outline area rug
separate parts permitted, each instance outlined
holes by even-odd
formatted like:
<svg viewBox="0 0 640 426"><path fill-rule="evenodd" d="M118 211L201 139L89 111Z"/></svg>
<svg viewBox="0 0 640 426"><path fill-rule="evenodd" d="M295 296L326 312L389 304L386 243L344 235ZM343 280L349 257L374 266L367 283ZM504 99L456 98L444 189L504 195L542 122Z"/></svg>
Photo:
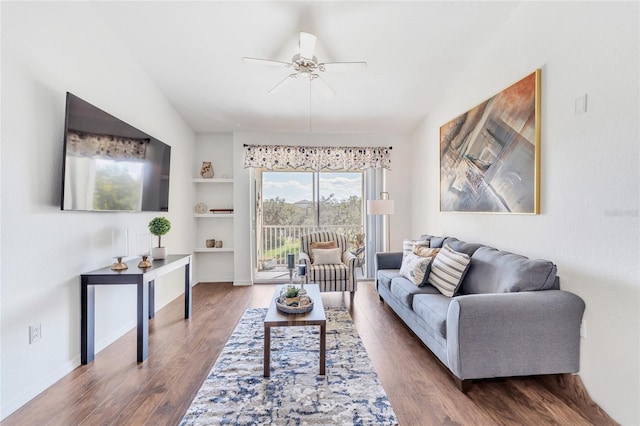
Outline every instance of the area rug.
<svg viewBox="0 0 640 426"><path fill-rule="evenodd" d="M271 332L271 377L263 378L264 320L267 309L249 309L244 314L182 420L181 425L231 424L236 425L339 425L398 424L397 419L347 310L338 308L327 308L326 361L326 376L319 376L319 327L272 327Z"/></svg>

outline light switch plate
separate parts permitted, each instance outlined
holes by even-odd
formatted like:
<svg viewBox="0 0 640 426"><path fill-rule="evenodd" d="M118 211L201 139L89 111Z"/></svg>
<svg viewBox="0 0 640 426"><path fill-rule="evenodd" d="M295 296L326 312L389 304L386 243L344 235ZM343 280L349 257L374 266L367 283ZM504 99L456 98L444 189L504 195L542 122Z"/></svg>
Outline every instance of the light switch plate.
<svg viewBox="0 0 640 426"><path fill-rule="evenodd" d="M575 99L575 115L579 115L584 114L587 110L587 94L583 94Z"/></svg>

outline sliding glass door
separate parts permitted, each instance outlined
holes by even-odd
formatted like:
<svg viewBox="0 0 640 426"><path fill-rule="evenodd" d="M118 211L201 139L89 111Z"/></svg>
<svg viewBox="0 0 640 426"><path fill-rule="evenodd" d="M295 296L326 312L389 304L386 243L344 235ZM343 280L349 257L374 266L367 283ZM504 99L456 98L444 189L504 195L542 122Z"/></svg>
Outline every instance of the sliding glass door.
<svg viewBox="0 0 640 426"><path fill-rule="evenodd" d="M256 250L258 270L270 270L286 265L286 253L299 253L300 236L319 230L330 230L345 234L351 245L350 249L356 254L364 242L364 216L363 205L364 181L362 172L329 172L263 171L258 172L256 190Z"/></svg>

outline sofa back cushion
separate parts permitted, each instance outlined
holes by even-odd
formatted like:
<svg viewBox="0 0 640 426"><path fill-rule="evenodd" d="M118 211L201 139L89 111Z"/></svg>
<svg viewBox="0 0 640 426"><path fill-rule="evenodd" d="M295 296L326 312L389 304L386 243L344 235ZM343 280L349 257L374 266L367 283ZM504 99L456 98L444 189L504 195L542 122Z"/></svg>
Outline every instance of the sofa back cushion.
<svg viewBox="0 0 640 426"><path fill-rule="evenodd" d="M459 240L453 237L448 237L444 240L443 244L449 245L451 249L455 250L455 251L464 253L470 256L472 256L477 249L484 246L483 244L475 243L470 243Z"/></svg>
<svg viewBox="0 0 640 426"><path fill-rule="evenodd" d="M424 234L420 236L420 240L425 240L430 242L429 247L434 248L442 248L444 241L446 237L433 236L428 234Z"/></svg>
<svg viewBox="0 0 640 426"><path fill-rule="evenodd" d="M553 288L556 278L557 267L550 261L538 259L531 259L515 254L486 247L479 247L471 257L471 264L461 286L461 293L467 294L512 292L544 290Z"/></svg>

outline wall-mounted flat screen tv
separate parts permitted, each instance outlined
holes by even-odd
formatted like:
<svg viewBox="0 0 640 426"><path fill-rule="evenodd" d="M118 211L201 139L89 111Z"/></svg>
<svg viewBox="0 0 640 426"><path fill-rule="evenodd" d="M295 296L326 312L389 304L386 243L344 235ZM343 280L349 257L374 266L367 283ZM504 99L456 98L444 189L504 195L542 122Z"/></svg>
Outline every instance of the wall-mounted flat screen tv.
<svg viewBox="0 0 640 426"><path fill-rule="evenodd" d="M64 140L62 210L95 211L168 212L171 147L72 94L67 92Z"/></svg>

